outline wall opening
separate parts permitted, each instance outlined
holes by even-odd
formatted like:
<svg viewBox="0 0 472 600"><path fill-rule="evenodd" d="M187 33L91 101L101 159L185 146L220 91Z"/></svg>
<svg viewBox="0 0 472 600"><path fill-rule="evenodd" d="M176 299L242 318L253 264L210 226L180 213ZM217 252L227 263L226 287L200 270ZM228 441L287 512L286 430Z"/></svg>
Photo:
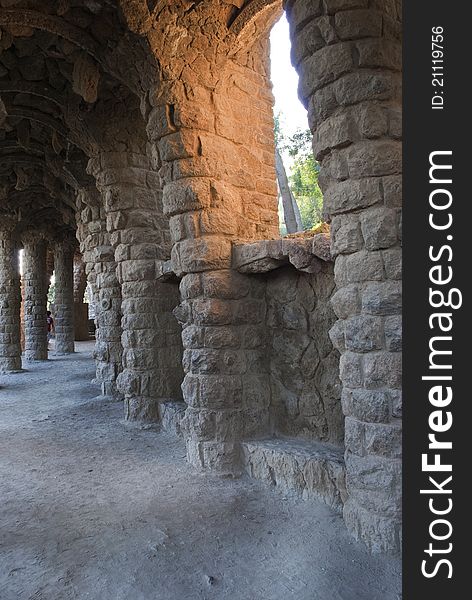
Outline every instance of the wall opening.
<svg viewBox="0 0 472 600"><path fill-rule="evenodd" d="M312 135L308 125L307 111L301 102L297 93L299 77L291 62L291 45L288 22L284 12L272 29L270 35L271 80L274 98L274 128L276 152L276 172L278 187L278 208L280 232L282 236L303 231L310 231L320 226L323 220L323 196L318 182L319 166L313 155L312 146Z"/></svg>

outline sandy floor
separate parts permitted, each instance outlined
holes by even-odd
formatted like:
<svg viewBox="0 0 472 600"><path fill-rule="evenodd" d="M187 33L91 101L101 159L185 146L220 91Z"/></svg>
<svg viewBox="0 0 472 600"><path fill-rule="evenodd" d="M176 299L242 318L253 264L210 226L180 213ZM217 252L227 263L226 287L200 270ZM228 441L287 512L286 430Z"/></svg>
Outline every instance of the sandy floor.
<svg viewBox="0 0 472 600"><path fill-rule="evenodd" d="M397 600L400 586L399 562L389 557L370 556L346 534L342 520L324 505L293 500L250 479L234 481L196 473L185 464L183 443L156 431L129 429L122 422L121 404L100 404L91 400L99 391L89 383L94 373L90 344L81 343L77 354L34 365L25 373L0 377L0 600L59 600L74 599L113 600L290 600Z"/></svg>

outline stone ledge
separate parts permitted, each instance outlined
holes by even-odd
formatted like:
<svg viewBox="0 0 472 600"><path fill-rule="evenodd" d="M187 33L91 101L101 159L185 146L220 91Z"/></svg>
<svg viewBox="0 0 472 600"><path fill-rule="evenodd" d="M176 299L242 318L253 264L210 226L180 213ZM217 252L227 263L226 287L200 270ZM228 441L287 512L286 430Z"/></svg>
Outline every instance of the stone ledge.
<svg viewBox="0 0 472 600"><path fill-rule="evenodd" d="M321 233L309 238L305 237L295 238L283 238L276 240L263 240L251 243L233 244L232 267L242 273L265 273L289 264L293 265L297 270L310 273L316 273L321 270L322 262L332 262L330 247L330 235L325 233Z"/></svg>
<svg viewBox="0 0 472 600"><path fill-rule="evenodd" d="M342 449L329 444L295 439L275 439L246 442L242 443L242 451L244 467L248 475L256 479L264 481L281 489L286 492L291 492L304 499L316 499L322 501L340 514L347 496L345 485L345 465Z"/></svg>

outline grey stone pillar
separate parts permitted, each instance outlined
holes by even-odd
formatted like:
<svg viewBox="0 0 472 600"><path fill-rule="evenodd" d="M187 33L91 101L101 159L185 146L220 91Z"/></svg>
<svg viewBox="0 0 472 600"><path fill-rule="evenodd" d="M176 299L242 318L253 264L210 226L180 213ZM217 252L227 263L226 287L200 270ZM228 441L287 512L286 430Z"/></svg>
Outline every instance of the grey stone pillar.
<svg viewBox="0 0 472 600"><path fill-rule="evenodd" d="M56 296L55 307L55 329L56 333L55 346L55 353L60 355L74 353L74 296L73 273L73 260L75 248L74 244L70 239L56 244L54 257L55 273Z"/></svg>
<svg viewBox="0 0 472 600"><path fill-rule="evenodd" d="M400 547L401 503L401 109L401 4L395 0L380 2L341 0L312 1L286 0L285 6L290 24L293 47L292 58L300 74L299 94L308 108L310 126L314 134L314 152L321 165L320 180L324 194L324 209L330 219L337 291L331 300L338 320L331 332L333 343L341 353L340 376L343 385L342 400L345 417L346 479L348 498L344 508L344 518L350 531L375 551L396 551Z"/></svg>
<svg viewBox="0 0 472 600"><path fill-rule="evenodd" d="M1 315L0 322L0 373L14 372L21 370L20 323L20 288L18 252L16 244L11 236L16 223L15 219L2 215L0 219L0 311Z"/></svg>
<svg viewBox="0 0 472 600"><path fill-rule="evenodd" d="M47 289L46 244L42 232L26 232L22 237L24 249L23 262L24 300L25 349L24 356L27 361L47 360L48 356L47 329Z"/></svg>
<svg viewBox="0 0 472 600"><path fill-rule="evenodd" d="M117 387L117 378L122 370L121 319L121 287L117 279L114 250L110 242L110 235L107 231L105 213L98 190L94 188L83 188L77 196L77 235L84 261L87 278L92 294L92 301L95 309L96 339L94 355L96 363L96 374L95 383L100 383L102 397L120 400L124 398Z"/></svg>
<svg viewBox="0 0 472 600"><path fill-rule="evenodd" d="M123 368L117 379L118 389L122 392L125 402L125 418L130 421L155 422L159 421L159 405L166 400L180 398L181 394L180 386L182 379L180 330L171 310L178 304L178 287L157 281L157 270L160 261L168 257L168 228L162 212L158 175L151 170L150 160L145 155L103 152L100 156L89 161L89 172L94 175L104 203L110 242L113 246L116 265L115 273L109 273L110 278L116 274L121 290ZM113 298L103 297L101 303L101 316L105 320L108 314L113 317Z"/></svg>

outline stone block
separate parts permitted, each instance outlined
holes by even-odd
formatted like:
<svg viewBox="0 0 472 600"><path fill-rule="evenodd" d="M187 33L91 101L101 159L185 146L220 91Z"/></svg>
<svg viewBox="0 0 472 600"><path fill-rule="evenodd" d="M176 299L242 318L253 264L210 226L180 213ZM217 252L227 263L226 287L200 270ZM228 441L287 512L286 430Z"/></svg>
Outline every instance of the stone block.
<svg viewBox="0 0 472 600"><path fill-rule="evenodd" d="M400 313L402 308L402 284L398 281L386 281L382 282L368 283L362 294L362 312L374 315L394 315Z"/></svg>
<svg viewBox="0 0 472 600"><path fill-rule="evenodd" d="M382 251L382 256L384 264L385 272L388 279L395 280L402 280L402 251L400 247L396 247L394 248L390 248Z"/></svg>
<svg viewBox="0 0 472 600"><path fill-rule="evenodd" d="M334 14L340 11L345 11L351 9L360 9L364 8L368 6L369 2L368 0L325 0L325 4L328 14Z"/></svg>
<svg viewBox="0 0 472 600"><path fill-rule="evenodd" d="M401 86L401 78L392 72L361 70L346 74L334 83L331 92L334 96L338 105L345 106L353 105L364 101L385 100L389 100L395 97L399 97ZM316 101L316 94L310 102L314 104Z"/></svg>
<svg viewBox="0 0 472 600"><path fill-rule="evenodd" d="M317 25L324 40L326 44L333 44L340 41L339 40L332 20L329 16L325 15L316 20Z"/></svg>
<svg viewBox="0 0 472 600"><path fill-rule="evenodd" d="M396 389L401 389L402 382L401 381L402 370L401 353L387 352L373 352L365 355L364 360L364 375L365 387L371 389L389 387Z"/></svg>
<svg viewBox="0 0 472 600"><path fill-rule="evenodd" d="M159 409L159 419L163 431L179 437L183 435L182 428L182 420L183 420L186 408L186 403L179 401L167 401L159 404L158 411Z"/></svg>
<svg viewBox="0 0 472 600"><path fill-rule="evenodd" d="M381 105L371 102L360 106L356 111L356 114L358 122L359 133L365 138L374 139L386 136L389 125L388 121L387 110Z"/></svg>
<svg viewBox="0 0 472 600"><path fill-rule="evenodd" d="M240 408L242 404L242 393L243 387L240 375L199 375L199 406L216 410L221 409L228 410L226 409Z"/></svg>
<svg viewBox="0 0 472 600"><path fill-rule="evenodd" d="M312 248L311 250L314 255L322 260L330 263L333 259L331 252L331 238L330 234L321 233L314 236L312 242Z"/></svg>
<svg viewBox="0 0 472 600"><path fill-rule="evenodd" d="M249 294L251 287L251 282L249 278L231 270L222 270L203 273L201 277L204 295L211 298L230 299L240 299L244 298Z"/></svg>
<svg viewBox="0 0 472 600"><path fill-rule="evenodd" d="M309 98L320 88L327 84L332 82L344 74L349 72L353 67L353 63L351 46L349 42L344 42L325 47L319 50L314 54L306 59L300 64L299 68L301 75L299 89L299 94L303 101L307 102Z"/></svg>
<svg viewBox="0 0 472 600"><path fill-rule="evenodd" d="M379 490L384 490L394 494L401 490L401 461L384 458L370 455L361 457L348 452L345 457L346 463L346 482L348 491L356 495L361 493L365 495L368 492L376 492ZM397 505L396 510L400 509Z"/></svg>
<svg viewBox="0 0 472 600"><path fill-rule="evenodd" d="M332 327L329 332L329 336L331 341L333 345L338 351L342 353L346 349L345 340L344 325L344 321L338 319Z"/></svg>
<svg viewBox="0 0 472 600"><path fill-rule="evenodd" d="M394 352L401 351L402 347L402 318L401 314L396 316L392 316L385 318L384 323L384 327L386 346L387 350Z"/></svg>
<svg viewBox="0 0 472 600"><path fill-rule="evenodd" d="M201 280L201 276L198 272L197 274L188 274L183 277L180 283L179 290L182 298L185 299L195 298L202 295L203 291Z"/></svg>
<svg viewBox="0 0 472 600"><path fill-rule="evenodd" d="M401 52L401 46L398 42L384 38L378 39L367 39L358 41L356 44L359 54L359 67L368 68L382 68L400 71L402 67Z"/></svg>
<svg viewBox="0 0 472 600"><path fill-rule="evenodd" d="M384 248L388 248L396 244L398 240L397 211L383 207L374 207L362 212L360 218L362 233L365 241L365 245L368 250L376 250Z"/></svg>
<svg viewBox="0 0 472 600"><path fill-rule="evenodd" d="M341 511L346 496L344 484L344 469L342 453L340 449L326 444L290 439L271 439L266 440L246 442L242 444L243 459L245 470L250 476L274 485L285 493L290 493L308 499L318 499L325 503L337 512Z"/></svg>
<svg viewBox="0 0 472 600"><path fill-rule="evenodd" d="M217 326L203 328L203 341L201 345L205 347L214 349L221 348L236 348L240 346L242 341L240 333L235 327Z"/></svg>
<svg viewBox="0 0 472 600"><path fill-rule="evenodd" d="M359 352L363 353L382 349L384 344L383 327L382 319L379 317L375 317L367 315L360 315L350 317L344 321L345 341L346 349L355 352Z"/></svg>
<svg viewBox="0 0 472 600"><path fill-rule="evenodd" d="M293 37L291 55L292 62L297 68L304 59L313 54L325 46L326 43L319 28L316 20L311 20L305 25L299 33Z"/></svg>
<svg viewBox="0 0 472 600"><path fill-rule="evenodd" d="M343 40L363 38L380 37L382 34L382 13L371 10L344 10L335 14L335 25L338 36Z"/></svg>
<svg viewBox="0 0 472 600"><path fill-rule="evenodd" d="M389 390L389 394L391 398L392 406L392 413L394 417L402 418L402 390Z"/></svg>
<svg viewBox="0 0 472 600"><path fill-rule="evenodd" d="M359 457L365 456L366 452L365 445L365 424L351 417L345 417L345 435L344 439L346 451Z"/></svg>
<svg viewBox="0 0 472 600"><path fill-rule="evenodd" d="M363 509L356 501L350 499L344 506L343 516L347 526L352 535L359 541L363 541L372 552L377 553L385 552L396 553L400 551L400 531L401 525L399 517L395 517L382 516Z"/></svg>
<svg viewBox="0 0 472 600"><path fill-rule="evenodd" d="M328 214L333 215L349 212L370 206L382 201L382 197L379 180L376 178L365 178L361 179L342 181L333 184L325 191L324 198L324 209Z"/></svg>
<svg viewBox="0 0 472 600"><path fill-rule="evenodd" d="M318 273L321 269L321 265L319 259L312 254L313 242L309 239L283 239L282 242L283 250L288 256L289 262L298 270L310 273Z"/></svg>
<svg viewBox="0 0 472 600"><path fill-rule="evenodd" d="M173 271L179 276L183 274L199 272L208 270L229 269L231 265L231 240L218 237L207 237L202 239L192 240L193 239L185 240L174 245L171 257Z"/></svg>
<svg viewBox="0 0 472 600"><path fill-rule="evenodd" d="M304 27L308 22L322 14L322 5L321 0L294 0L287 8L287 13L291 26L294 31L298 31Z"/></svg>
<svg viewBox="0 0 472 600"><path fill-rule="evenodd" d="M340 378L344 386L351 388L359 388L363 387L363 377L361 355L351 352L346 352L341 355L340 362Z"/></svg>
<svg viewBox="0 0 472 600"><path fill-rule="evenodd" d="M191 301L192 305L192 314L194 323L201 325L230 325L233 321L233 304L229 301L212 298L200 298Z"/></svg>
<svg viewBox="0 0 472 600"><path fill-rule="evenodd" d="M226 349L218 351L209 349L193 349L184 351L183 362L185 371L197 374L208 374L237 375L246 372L246 357L240 353L230 349Z"/></svg>
<svg viewBox="0 0 472 600"><path fill-rule="evenodd" d="M355 123L349 112L344 111L330 117L318 125L314 133L313 140L313 148L315 156L320 161L325 153L330 150L338 147L347 145L355 140L356 132Z"/></svg>
<svg viewBox="0 0 472 600"><path fill-rule="evenodd" d="M194 437L186 440L187 452L187 458L190 464L197 468L204 470L214 471L221 474L234 476L240 474L240 457L240 448L238 443L208 442L197 441Z"/></svg>
<svg viewBox="0 0 472 600"><path fill-rule="evenodd" d="M402 455L402 433L399 421L397 421L391 424L366 424L364 429L365 435L365 449L368 454L390 458L400 459Z"/></svg>
<svg viewBox="0 0 472 600"><path fill-rule="evenodd" d="M348 147L345 151L349 174L353 177L363 178L366 177L398 174L402 172L402 160L401 145L398 141L390 140L370 140L356 143Z"/></svg>
<svg viewBox="0 0 472 600"><path fill-rule="evenodd" d="M339 254L349 254L361 250L364 244L364 240L362 235L360 223L358 216L353 214L347 214L345 215L338 215L334 217L331 223L333 254L335 256Z"/></svg>
<svg viewBox="0 0 472 600"><path fill-rule="evenodd" d="M360 312L361 306L361 302L358 285L350 284L338 289L331 298L331 304L336 315L341 319L345 319Z"/></svg>
<svg viewBox="0 0 472 600"><path fill-rule="evenodd" d="M253 243L233 245L233 254L232 263L234 268L241 272L248 273L261 273L269 271L279 267L284 262L288 261L282 250L282 240L266 240Z"/></svg>
<svg viewBox="0 0 472 600"><path fill-rule="evenodd" d="M359 251L353 254L347 255L341 255L336 258L335 267L335 281L339 287L351 283L374 281L381 281L385 278L381 252Z"/></svg>
<svg viewBox="0 0 472 600"><path fill-rule="evenodd" d="M183 179L175 182L169 183L165 186L163 194L163 208L166 215L170 216L189 211L200 210L209 207L211 203L210 186L209 180L202 178L195 178Z"/></svg>
<svg viewBox="0 0 472 600"><path fill-rule="evenodd" d="M342 405L344 414L353 417L359 421L370 423L385 423L390 421L392 396L389 390L378 390L352 389L344 388L342 394Z"/></svg>

